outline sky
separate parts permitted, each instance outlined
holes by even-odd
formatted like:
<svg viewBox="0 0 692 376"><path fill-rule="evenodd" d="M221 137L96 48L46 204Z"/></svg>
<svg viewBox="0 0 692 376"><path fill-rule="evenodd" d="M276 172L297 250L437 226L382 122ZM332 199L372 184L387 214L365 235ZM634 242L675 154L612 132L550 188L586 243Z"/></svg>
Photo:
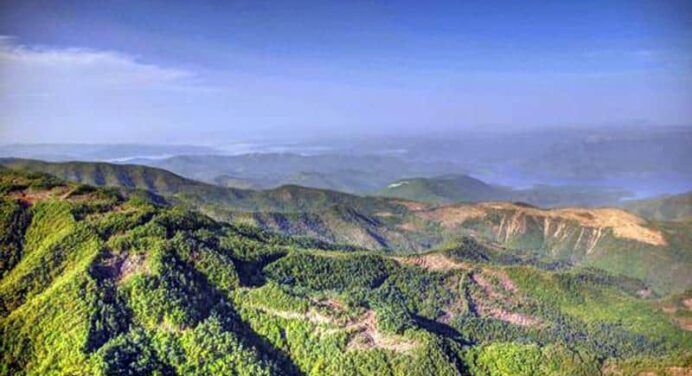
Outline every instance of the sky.
<svg viewBox="0 0 692 376"><path fill-rule="evenodd" d="M245 140L428 133L474 129L510 130L540 127L623 125L692 125L692 1L429 1L307 1L68 1L0 0L0 143L76 142L97 143L191 143L212 145Z"/></svg>

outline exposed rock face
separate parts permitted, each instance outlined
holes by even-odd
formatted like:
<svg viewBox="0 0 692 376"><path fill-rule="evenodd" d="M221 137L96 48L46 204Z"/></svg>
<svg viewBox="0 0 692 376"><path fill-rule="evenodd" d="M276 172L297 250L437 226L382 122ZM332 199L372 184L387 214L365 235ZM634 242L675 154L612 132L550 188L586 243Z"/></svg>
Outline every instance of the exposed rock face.
<svg viewBox="0 0 692 376"><path fill-rule="evenodd" d="M596 250L600 242L605 236L610 235L620 239L631 240L655 246L664 246L668 244L660 231L648 227L645 220L625 211L617 209L590 209L572 208L547 210L508 203L480 203L482 204L445 206L420 210L415 213L420 217L438 223L443 229L450 230L474 227L484 227L484 235L488 235L496 241L507 243L524 240L529 236L533 242L541 241L544 248L550 248L550 244L568 244L575 249L579 249L588 255ZM476 225L480 221L484 226Z"/></svg>

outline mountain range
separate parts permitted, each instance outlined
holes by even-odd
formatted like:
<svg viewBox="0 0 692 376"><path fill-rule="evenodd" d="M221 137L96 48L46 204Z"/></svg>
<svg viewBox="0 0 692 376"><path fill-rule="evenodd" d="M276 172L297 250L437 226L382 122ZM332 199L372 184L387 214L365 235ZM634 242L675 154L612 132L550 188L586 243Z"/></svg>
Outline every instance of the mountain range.
<svg viewBox="0 0 692 376"><path fill-rule="evenodd" d="M637 375L643 373L685 374L691 365L690 291L664 296L641 279L608 272L599 267L546 262L490 241L465 236L435 251L411 255L394 252L362 251L303 238L286 237L247 226L224 223L170 203L152 192L122 188L100 188L68 182L46 174L1 168L0 173L0 274L0 375L70 374L75 375L145 374L332 375L575 375ZM556 220L556 237L569 230L556 217L570 215L575 223L598 221L593 212L557 212L507 204L485 204L490 217L508 209L527 218L503 229L501 236L510 236L538 216ZM623 236L629 245L673 239L642 222L636 233L630 225L611 228L610 245ZM601 248L584 249L584 255L606 252L626 252L622 263L643 256L638 250ZM484 206L439 207L453 223L467 210L481 210ZM678 266L690 270L681 253ZM563 251L570 255L578 251L565 245ZM645 250L665 254L665 247Z"/></svg>
<svg viewBox="0 0 692 376"><path fill-rule="evenodd" d="M549 264L590 266L642 280L658 293L681 292L692 286L692 276L688 272L692 266L690 220L668 221L648 220L619 209L596 208L592 209L577 208L543 209L520 203L468 203L440 205L393 198L365 197L328 190L291 186L259 191L228 188L192 181L163 170L137 166L87 163L49 163L21 160L6 160L2 164L16 169L47 172L59 177L83 183L116 187L144 189L162 196L167 202L204 213L219 221L253 226L291 236L309 237L332 244L346 244L366 249L405 252L420 252L453 244L465 236L491 243L523 258Z"/></svg>

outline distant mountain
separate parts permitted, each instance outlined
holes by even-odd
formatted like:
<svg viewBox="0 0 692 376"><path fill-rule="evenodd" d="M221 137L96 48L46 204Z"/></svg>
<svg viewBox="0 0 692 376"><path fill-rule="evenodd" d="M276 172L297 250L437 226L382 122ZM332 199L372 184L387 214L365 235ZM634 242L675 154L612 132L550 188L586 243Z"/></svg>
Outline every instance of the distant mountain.
<svg viewBox="0 0 692 376"><path fill-rule="evenodd" d="M223 155L200 155L178 156L162 159L141 159L130 162L162 168L192 179L212 183L220 176L231 176L250 182L253 186L263 189L275 188L287 184L297 184L314 188L333 189L351 193L363 193L375 191L390 182L405 176L433 176L448 171L458 171L457 167L449 163L435 163L406 161L397 157L377 155L343 155L337 154L303 155L291 153L254 153L231 156Z"/></svg>
<svg viewBox="0 0 692 376"><path fill-rule="evenodd" d="M47 162L36 160L9 158L0 159L0 165L13 169L47 173L64 179L90 185L99 186L121 187L146 190L161 194L174 194L182 191L200 187L205 184L184 178L166 170L138 165L125 165L97 162Z"/></svg>
<svg viewBox="0 0 692 376"><path fill-rule="evenodd" d="M651 181L659 180L659 184L666 183L664 177L676 176L680 179L692 180L692 166L689 162L692 158L692 127L654 127L624 128L608 128L578 132L536 150L535 154L516 162L517 167L524 171L529 171L534 175L556 178L582 180L617 179L633 178Z"/></svg>
<svg viewBox="0 0 692 376"><path fill-rule="evenodd" d="M227 175L220 175L213 179L213 184L223 187L231 188L246 189L260 189L260 187L255 184L255 182L245 179L231 176Z"/></svg>
<svg viewBox="0 0 692 376"><path fill-rule="evenodd" d="M334 244L350 244L371 249L419 252L455 242L461 237L468 236L494 243L519 255L535 257L544 262L563 262L572 265L595 266L611 272L641 279L658 292L681 291L692 286L692 276L688 272L692 266L692 223L650 222L619 209L539 209L526 204L492 203L440 205L391 198L365 197L338 192L290 185L263 191L232 189L187 180L158 169L151 169L152 175L172 175L162 180L176 182L169 184L160 184L159 192L172 203L200 211L216 219L230 223L247 224L293 236L307 236ZM32 161L10 162L7 166L23 170L44 170L48 167L57 175L67 171L63 165ZM115 182L114 186L130 180L85 178L85 172L103 171L84 164L80 175L73 171L62 176L104 183ZM119 168L151 170L147 167L115 166L115 172Z"/></svg>
<svg viewBox="0 0 692 376"><path fill-rule="evenodd" d="M572 185L564 186L539 185L526 189L516 189L488 184L478 179L465 175L446 175L438 177L402 179L395 181L375 194L385 197L393 197L418 201L442 204L458 202L511 201L523 202L542 207L584 206L588 207L607 206L614 206L623 198L629 196L629 192L618 189Z"/></svg>
<svg viewBox="0 0 692 376"><path fill-rule="evenodd" d="M446 175L430 178L422 178L400 179L390 184L385 188L375 194L386 197L392 197L434 203L471 202L487 201L489 200L500 201L509 199L511 195L509 189L489 185L482 181L466 175Z"/></svg>
<svg viewBox="0 0 692 376"><path fill-rule="evenodd" d="M622 207L645 218L660 220L685 220L692 219L692 191L687 193L676 195L671 195L648 199L627 201L623 203Z"/></svg>
<svg viewBox="0 0 692 376"><path fill-rule="evenodd" d="M55 161L74 161L78 160L99 161L126 161L134 159L159 159L182 154L186 155L211 154L219 151L209 147L186 145L158 145L136 144L6 144L0 146L0 157L9 157Z"/></svg>

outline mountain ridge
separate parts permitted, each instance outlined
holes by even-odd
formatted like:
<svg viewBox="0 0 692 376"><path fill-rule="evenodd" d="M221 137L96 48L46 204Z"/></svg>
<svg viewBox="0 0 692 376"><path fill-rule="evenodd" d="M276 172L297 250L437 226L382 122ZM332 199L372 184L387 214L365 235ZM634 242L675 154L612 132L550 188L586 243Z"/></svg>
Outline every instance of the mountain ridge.
<svg viewBox="0 0 692 376"><path fill-rule="evenodd" d="M68 374L79 375L139 374L338 375L429 375L484 375L508 372L513 375L615 375L690 369L692 335L685 327L689 292L659 300L641 280L606 273L598 269L549 264L466 238L442 250L412 255L334 248L325 250L317 243L218 222L201 214L174 206L161 206L138 191L98 188L71 183L46 175L0 168L0 240L3 264L0 285L0 375Z"/></svg>
<svg viewBox="0 0 692 376"><path fill-rule="evenodd" d="M393 250L417 252L435 248L463 236L468 236L497 242L518 253L536 256L549 262L563 261L578 265L592 265L617 273L643 279L658 291L681 291L692 286L692 277L685 272L692 263L692 254L689 223L648 221L618 209L539 209L521 204L497 203L437 205L396 199L357 196L338 192L290 185L267 191L256 191L229 189L199 183L202 185L183 185L178 193L166 196L172 203L200 211L220 221L247 224L293 236L306 236L337 244L349 244L370 249Z"/></svg>

